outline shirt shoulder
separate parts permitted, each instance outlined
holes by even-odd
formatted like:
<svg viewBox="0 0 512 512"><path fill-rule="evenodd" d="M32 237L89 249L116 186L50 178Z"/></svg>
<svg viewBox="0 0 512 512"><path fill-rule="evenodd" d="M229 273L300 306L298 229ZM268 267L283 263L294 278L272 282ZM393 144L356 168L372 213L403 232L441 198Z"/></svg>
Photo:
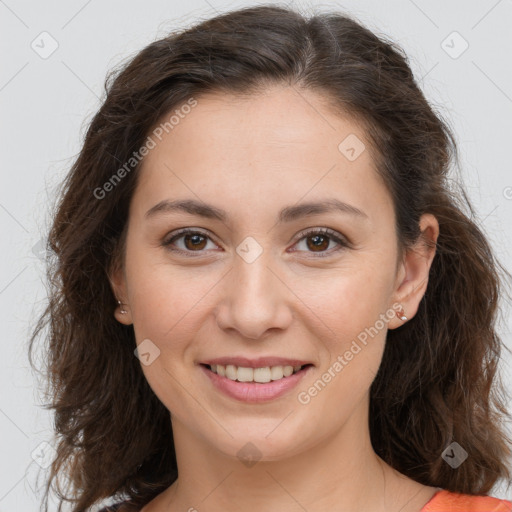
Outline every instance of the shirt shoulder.
<svg viewBox="0 0 512 512"><path fill-rule="evenodd" d="M512 512L512 502L488 496L480 496L456 493L441 489L430 499L420 512Z"/></svg>

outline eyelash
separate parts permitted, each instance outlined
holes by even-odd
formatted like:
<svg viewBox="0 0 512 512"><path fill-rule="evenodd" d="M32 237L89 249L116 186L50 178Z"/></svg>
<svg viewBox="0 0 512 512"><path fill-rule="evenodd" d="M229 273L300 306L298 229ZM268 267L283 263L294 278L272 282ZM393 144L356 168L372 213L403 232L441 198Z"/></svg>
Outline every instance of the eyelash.
<svg viewBox="0 0 512 512"><path fill-rule="evenodd" d="M297 235L297 240L294 245L306 238L313 235L328 235L329 238L339 244L340 247L334 250L320 252L316 253L311 251L311 254L315 254L314 258L319 258L331 256L332 254L344 249L350 247L350 243L343 237L333 230L328 228L318 228L303 231ZM196 229L184 228L173 234L173 236L162 243L165 248L174 252L181 253L188 257L198 257L190 253L198 252L197 253L205 252L203 250L197 251L191 251L173 248L171 246L172 243L188 234L197 234L205 237L210 238L206 233Z"/></svg>

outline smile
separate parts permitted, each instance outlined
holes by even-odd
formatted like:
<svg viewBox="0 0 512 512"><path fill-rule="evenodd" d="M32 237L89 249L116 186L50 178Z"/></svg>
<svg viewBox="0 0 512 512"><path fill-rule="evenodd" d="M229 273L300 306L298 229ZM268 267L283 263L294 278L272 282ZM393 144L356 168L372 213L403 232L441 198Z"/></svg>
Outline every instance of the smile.
<svg viewBox="0 0 512 512"><path fill-rule="evenodd" d="M253 368L247 367L240 367L233 365L214 365L200 364L201 368L213 384L216 389L231 397L241 401L250 402L261 402L277 398L294 388L313 366L312 364L289 366L291 365Z"/></svg>
<svg viewBox="0 0 512 512"><path fill-rule="evenodd" d="M294 367L289 365L283 366L277 366L256 368L240 367L233 365L226 365L226 366L218 364L219 365L210 365L210 371L234 381L245 382L249 382L266 383L287 377L299 371L307 365L298 365Z"/></svg>

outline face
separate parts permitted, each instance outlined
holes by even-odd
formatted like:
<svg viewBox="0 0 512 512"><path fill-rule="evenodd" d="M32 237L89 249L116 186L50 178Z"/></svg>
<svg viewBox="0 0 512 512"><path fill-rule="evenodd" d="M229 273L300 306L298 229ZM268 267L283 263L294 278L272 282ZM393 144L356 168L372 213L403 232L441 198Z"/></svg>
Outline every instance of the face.
<svg viewBox="0 0 512 512"><path fill-rule="evenodd" d="M128 312L115 314L120 322L133 324L143 372L156 395L170 411L173 423L226 455L235 456L250 440L265 460L279 459L307 450L351 423L355 430L367 428L368 391L381 362L387 330L403 324L393 315L398 299L410 319L419 301L430 262L408 266L398 262L394 210L390 195L376 172L363 131L354 123L335 115L314 92L276 86L263 94L242 99L215 93L197 97L197 105L165 134L145 158L130 207L123 268L112 277L113 286ZM235 381L214 373L204 365L220 357L232 378L266 380L276 378L268 383ZM307 366L289 377L274 367Z"/></svg>

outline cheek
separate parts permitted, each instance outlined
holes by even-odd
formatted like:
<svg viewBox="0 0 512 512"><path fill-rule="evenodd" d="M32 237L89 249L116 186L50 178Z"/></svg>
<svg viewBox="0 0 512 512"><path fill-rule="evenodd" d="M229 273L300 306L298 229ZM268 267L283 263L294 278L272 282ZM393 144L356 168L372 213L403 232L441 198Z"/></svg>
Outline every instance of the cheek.
<svg viewBox="0 0 512 512"><path fill-rule="evenodd" d="M353 406L352 399L356 401L367 391L377 372L381 362L385 343L388 323L394 312L389 306L389 298L393 283L392 274L382 262L365 257L363 261L352 264L340 269L329 277L316 279L307 286L297 284L299 297L306 297L301 315L308 315L311 324L315 323L322 330L317 332L318 338L322 340L327 352L326 360L322 362L323 382L327 382L330 389L326 394L334 393L333 400L338 401L340 396L347 400L342 409ZM340 410L332 413L341 414Z"/></svg>
<svg viewBox="0 0 512 512"><path fill-rule="evenodd" d="M309 307L322 322L315 322L322 325L322 331L317 333L318 339L323 341L326 356L322 360L321 368L315 380L299 391L298 402L308 407L308 414L323 417L327 425L339 425L347 420L367 394L380 366L385 345L387 325L392 316L386 317L386 286L377 286L374 281L370 287L367 280L363 280L355 273L331 282L330 286L316 292L307 303ZM314 317L310 311L311 324Z"/></svg>
<svg viewBox="0 0 512 512"><path fill-rule="evenodd" d="M341 345L342 348L346 342L356 336L366 328L370 328L389 308L389 300L393 284L393 276L384 262L365 257L359 261L353 260L340 268L319 273L295 280L293 287L297 296L303 300L305 306L304 315L310 309L309 316L314 315L327 327L330 334L330 341L333 346Z"/></svg>
<svg viewBox="0 0 512 512"><path fill-rule="evenodd" d="M146 365L141 358L141 368L150 387L162 403L176 416L180 416L191 399L182 383L187 381L192 361L192 349L197 338L196 330L201 321L199 317L204 311L201 300L213 286L207 276L203 278L194 278L191 271L186 271L162 262L152 262L144 253L131 252L131 258L126 260L126 270L133 325L137 346L150 340L151 363Z"/></svg>
<svg viewBox="0 0 512 512"><path fill-rule="evenodd" d="M207 272L197 267L188 267L170 264L162 253L156 249L146 250L138 249L134 243L132 249L128 245L126 263L126 272L128 287L128 297L132 312L132 318L137 340L147 337L164 341L166 334L179 332L190 321L189 316L196 308L201 306L201 302L219 278L213 271Z"/></svg>

